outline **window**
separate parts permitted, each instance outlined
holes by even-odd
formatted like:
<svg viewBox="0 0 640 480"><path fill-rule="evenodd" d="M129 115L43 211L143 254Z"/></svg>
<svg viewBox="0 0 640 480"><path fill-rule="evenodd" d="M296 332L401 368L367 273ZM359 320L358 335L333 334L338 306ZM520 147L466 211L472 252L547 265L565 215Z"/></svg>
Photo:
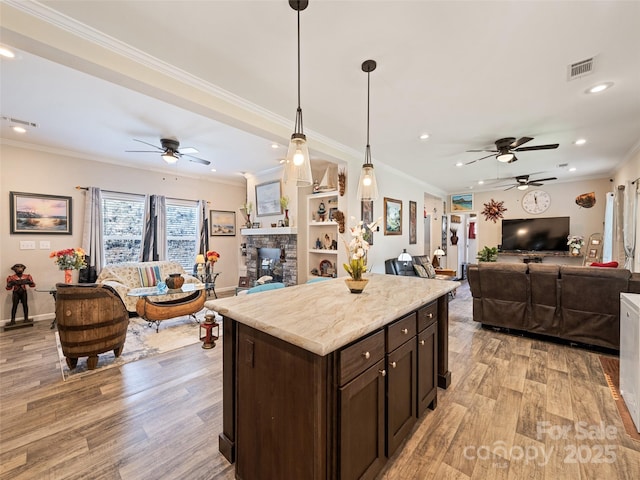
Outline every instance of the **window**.
<svg viewBox="0 0 640 480"><path fill-rule="evenodd" d="M143 230L145 215L145 196L139 195L118 193L103 191L103 225L105 260L106 265L127 262L135 262L140 260L143 241ZM166 199L167 259L180 263L191 274L199 245L198 203L193 201Z"/></svg>
<svg viewBox="0 0 640 480"><path fill-rule="evenodd" d="M199 249L198 206L197 202L172 199L167 198L166 202L167 232L167 255L169 260L176 261L182 265L188 273L192 272L196 255Z"/></svg>
<svg viewBox="0 0 640 480"><path fill-rule="evenodd" d="M108 265L117 263L139 261L142 243L142 235L144 219L144 210L145 200L144 196L102 191L103 225L105 263Z"/></svg>

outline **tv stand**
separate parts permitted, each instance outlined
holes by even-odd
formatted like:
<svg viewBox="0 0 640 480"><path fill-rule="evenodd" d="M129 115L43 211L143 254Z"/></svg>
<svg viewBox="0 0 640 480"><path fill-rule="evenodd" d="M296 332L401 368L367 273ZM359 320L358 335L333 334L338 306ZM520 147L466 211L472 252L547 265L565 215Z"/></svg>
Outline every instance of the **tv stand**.
<svg viewBox="0 0 640 480"><path fill-rule="evenodd" d="M583 264L583 255L574 256L569 252L556 252L551 251L547 252L498 252L498 262L509 263L543 263L552 264L571 265L578 266Z"/></svg>

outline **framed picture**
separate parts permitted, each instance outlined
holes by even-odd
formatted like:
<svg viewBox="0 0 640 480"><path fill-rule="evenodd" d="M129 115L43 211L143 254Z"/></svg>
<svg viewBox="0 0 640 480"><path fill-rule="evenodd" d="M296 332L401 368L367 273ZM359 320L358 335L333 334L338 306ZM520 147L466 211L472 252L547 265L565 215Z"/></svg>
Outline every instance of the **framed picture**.
<svg viewBox="0 0 640 480"><path fill-rule="evenodd" d="M252 224L252 228L261 228L261 222L253 222Z"/></svg>
<svg viewBox="0 0 640 480"><path fill-rule="evenodd" d="M417 244L417 203L413 201L409 201L409 244Z"/></svg>
<svg viewBox="0 0 640 480"><path fill-rule="evenodd" d="M469 193L462 194L451 194L451 212L462 211L473 211L473 194Z"/></svg>
<svg viewBox="0 0 640 480"><path fill-rule="evenodd" d="M238 287L248 287L249 285L249 278L246 276L240 276L239 278Z"/></svg>
<svg viewBox="0 0 640 480"><path fill-rule="evenodd" d="M257 216L279 215L283 213L281 207L280 201L281 195L281 184L279 180L269 182L258 185L255 186L256 196L256 212Z"/></svg>
<svg viewBox="0 0 640 480"><path fill-rule="evenodd" d="M444 251L445 255L447 254L448 232L448 224L447 215L442 214L442 234L441 238L442 244L440 248Z"/></svg>
<svg viewBox="0 0 640 480"><path fill-rule="evenodd" d="M231 211L226 211L210 210L210 219L209 224L210 236L235 236L236 234L235 212Z"/></svg>
<svg viewBox="0 0 640 480"><path fill-rule="evenodd" d="M329 209L329 220L336 221L338 221L334 219L334 217L335 213L339 210L338 209L337 207L333 207Z"/></svg>
<svg viewBox="0 0 640 480"><path fill-rule="evenodd" d="M384 235L402 235L402 201L384 197Z"/></svg>
<svg viewBox="0 0 640 480"><path fill-rule="evenodd" d="M366 200L361 202L361 219L364 224L364 229L365 231L363 237L365 241L372 245L374 240L373 231L369 229L367 225L373 223L373 200Z"/></svg>
<svg viewBox="0 0 640 480"><path fill-rule="evenodd" d="M588 258L593 258L597 257L597 249L590 249L589 252Z"/></svg>
<svg viewBox="0 0 640 480"><path fill-rule="evenodd" d="M72 197L18 192L10 192L10 206L11 234L72 234Z"/></svg>

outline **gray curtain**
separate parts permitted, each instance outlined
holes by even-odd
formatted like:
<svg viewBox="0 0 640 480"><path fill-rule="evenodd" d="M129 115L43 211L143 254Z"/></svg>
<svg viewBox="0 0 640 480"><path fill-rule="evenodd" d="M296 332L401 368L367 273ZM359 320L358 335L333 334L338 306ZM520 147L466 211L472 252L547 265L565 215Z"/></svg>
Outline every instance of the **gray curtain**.
<svg viewBox="0 0 640 480"><path fill-rule="evenodd" d="M624 203L623 210L622 235L624 254L625 258L624 263L624 267L633 271L633 264L634 260L636 239L635 238L637 217L637 200L636 185L627 180L625 187Z"/></svg>
<svg viewBox="0 0 640 480"><path fill-rule="evenodd" d="M94 283L97 277L105 263L104 247L103 240L102 205L102 201L101 190L96 187L88 187L85 199L85 206L83 228L82 248L86 252L87 268L80 270L79 283Z"/></svg>
<svg viewBox="0 0 640 480"><path fill-rule="evenodd" d="M624 257L623 232L624 206L625 190L625 186L619 185L616 190L615 195L614 208L613 239L612 260L617 261L620 265L624 265L625 262Z"/></svg>
<svg viewBox="0 0 640 480"><path fill-rule="evenodd" d="M199 249L197 253L205 254L209 249L209 221L207 217L207 200L199 200L198 203L198 223L200 227L200 234Z"/></svg>
<svg viewBox="0 0 640 480"><path fill-rule="evenodd" d="M167 260L167 254L166 215L166 197L158 195L147 195L145 202L145 222L143 232L143 247L141 251L141 261L150 261Z"/></svg>

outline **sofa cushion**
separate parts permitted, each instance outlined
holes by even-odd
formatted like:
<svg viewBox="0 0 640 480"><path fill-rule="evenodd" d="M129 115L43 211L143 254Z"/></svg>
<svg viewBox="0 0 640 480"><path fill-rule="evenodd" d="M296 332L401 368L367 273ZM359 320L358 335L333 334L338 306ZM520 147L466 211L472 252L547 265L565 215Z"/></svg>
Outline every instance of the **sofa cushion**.
<svg viewBox="0 0 640 480"><path fill-rule="evenodd" d="M417 275L422 278L429 278L428 274L424 266L418 264L414 264L413 267Z"/></svg>
<svg viewBox="0 0 640 480"><path fill-rule="evenodd" d="M156 286L161 280L161 275L159 266L155 265L153 266L146 266L138 267L138 271L140 282L141 287L149 287Z"/></svg>

